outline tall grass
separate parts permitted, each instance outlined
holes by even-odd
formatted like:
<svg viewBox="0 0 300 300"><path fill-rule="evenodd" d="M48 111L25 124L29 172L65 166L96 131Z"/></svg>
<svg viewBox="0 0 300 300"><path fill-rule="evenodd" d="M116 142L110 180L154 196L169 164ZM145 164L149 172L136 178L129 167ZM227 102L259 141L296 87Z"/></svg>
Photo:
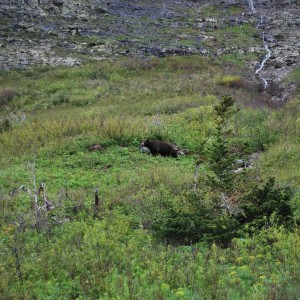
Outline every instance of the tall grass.
<svg viewBox="0 0 300 300"><path fill-rule="evenodd" d="M0 129L0 299L113 299L296 299L299 294L299 231L288 232L272 223L266 225L261 233L234 240L226 250L218 245L201 242L195 245L180 246L170 245L158 240L151 230L151 224L165 213L168 203L184 208L188 194L194 187L195 165L199 155L205 154L205 144L209 143L216 130L213 107L221 96L229 94L236 100L238 111L228 126L227 139L242 157L259 151L259 159L255 162L253 176L258 181L274 175L278 184L296 189L300 186L299 155L299 100L297 96L284 107L278 110L249 106L260 97L258 90L241 83L236 74L228 74L208 60L194 56L144 60L123 60L85 65L77 68L43 68L19 72L13 71L5 73L0 79L0 90L8 88L15 90L14 96L5 103L5 109L0 112L1 121L9 120L10 126ZM34 191L33 174L38 183L45 182L48 199L56 208L44 214L47 226L44 232L34 229L34 213L28 192L20 191L11 197L13 191L22 185ZM159 138L176 144L189 150L189 154L176 159L152 156L140 153L139 145L146 138ZM297 192L293 199L295 219L300 220ZM95 187L99 188L100 206L94 207ZM89 152L87 147L96 143L102 146L100 151ZM34 174L31 166L34 161L36 167Z"/></svg>

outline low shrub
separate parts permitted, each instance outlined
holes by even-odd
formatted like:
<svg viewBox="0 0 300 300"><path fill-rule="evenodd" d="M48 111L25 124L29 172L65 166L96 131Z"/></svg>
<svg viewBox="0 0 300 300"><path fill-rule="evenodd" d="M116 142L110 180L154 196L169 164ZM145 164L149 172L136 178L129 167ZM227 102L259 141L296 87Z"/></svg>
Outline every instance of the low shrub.
<svg viewBox="0 0 300 300"><path fill-rule="evenodd" d="M227 75L217 79L217 84L228 87L233 88L239 88L243 87L243 80L239 76L231 75Z"/></svg>
<svg viewBox="0 0 300 300"><path fill-rule="evenodd" d="M0 133L8 130L11 128L11 121L10 123L9 119L5 118L7 119L1 120L0 121Z"/></svg>
<svg viewBox="0 0 300 300"><path fill-rule="evenodd" d="M53 95L52 94L51 98L50 98L54 106L68 103L70 102L69 96L63 93L57 93Z"/></svg>
<svg viewBox="0 0 300 300"><path fill-rule="evenodd" d="M271 221L275 222L279 225L283 225L287 227L291 226L293 222L292 217L291 199L293 198L292 190L288 187L277 187L274 178L270 178L264 185L260 186L255 185L245 197L246 199L243 200L244 203L241 207L243 211L243 215L239 219L243 224L248 223L249 226L258 230L271 223Z"/></svg>
<svg viewBox="0 0 300 300"><path fill-rule="evenodd" d="M15 89L11 88L3 88L1 89L0 90L0 105L2 105L9 102L13 100L13 98L17 95L17 91Z"/></svg>
<svg viewBox="0 0 300 300"><path fill-rule="evenodd" d="M215 120L216 128L212 142L207 151L207 161L201 161L202 167L198 190L186 197L183 202L187 205L180 205L169 202L165 202L165 209L156 223L154 221L154 229L158 231L159 235L171 242L180 243L191 243L199 241L217 242L223 245L228 245L234 237L243 237L248 234L249 228L251 233L260 231L265 226L271 224L282 225L286 228L290 228L293 221L291 202L293 194L291 188L281 188L276 186L275 179L271 177L263 186L247 177L247 173L241 174L234 172L234 154L230 150L228 143L228 125L230 117L236 112L233 99L229 97L223 97L220 103L215 106Z"/></svg>

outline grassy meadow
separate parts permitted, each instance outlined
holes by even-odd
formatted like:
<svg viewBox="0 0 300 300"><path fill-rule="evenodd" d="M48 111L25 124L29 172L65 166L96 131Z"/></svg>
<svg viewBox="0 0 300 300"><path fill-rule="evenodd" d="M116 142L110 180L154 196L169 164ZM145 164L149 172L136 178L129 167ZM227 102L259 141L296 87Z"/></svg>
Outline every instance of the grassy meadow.
<svg viewBox="0 0 300 300"><path fill-rule="evenodd" d="M259 91L258 84L246 81L239 75L247 69L229 67L222 61L217 62L197 56L141 59L127 59L88 63L76 68L56 68L42 67L20 71L0 71L0 299L300 299L300 238L298 225L300 220L300 93L280 108L275 108L266 94ZM235 203L248 203L257 190L265 191L267 201L282 201L288 193L289 223L277 222L276 211L262 219L263 226L257 227L258 221L244 225L235 231L230 231L225 244L219 237L222 231L227 232L230 223L218 223L233 217L221 211L214 202L223 188ZM199 157L210 157L218 133L215 108L226 95L234 100L235 112L226 122L224 147L238 159L246 159L255 152L258 158L253 167L243 171L228 191L216 178L208 162L199 163ZM147 138L167 141L188 150L188 154L175 158L148 155L140 152L140 143ZM208 211L203 233L199 232L197 214L201 215L203 205L218 216L212 222ZM299 83L299 68L285 79ZM88 151L92 144L102 145L100 151ZM42 209L45 199L51 202L52 208L48 210ZM170 233L175 227L180 238L170 238ZM96 188L99 192L99 205L94 205ZM189 238L190 229L198 233L197 238ZM46 185L40 195L38 188L42 182ZM270 178L274 178L274 186L267 183ZM214 191L214 179L219 187Z"/></svg>

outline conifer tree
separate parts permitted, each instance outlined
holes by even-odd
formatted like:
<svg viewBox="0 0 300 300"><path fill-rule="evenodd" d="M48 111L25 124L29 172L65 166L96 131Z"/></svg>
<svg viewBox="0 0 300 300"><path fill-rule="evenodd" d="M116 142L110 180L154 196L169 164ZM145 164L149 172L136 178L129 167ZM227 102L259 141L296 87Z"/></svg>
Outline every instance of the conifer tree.
<svg viewBox="0 0 300 300"><path fill-rule="evenodd" d="M225 192L229 192L232 190L233 178L232 168L234 160L234 155L232 154L228 145L227 136L229 132L227 126L228 128L228 122L230 118L236 111L234 107L234 100L229 96L224 96L219 104L214 107L216 114L215 120L216 126L216 132L214 140L209 150L209 163L211 170L216 174L216 180L213 180L212 184L219 189Z"/></svg>

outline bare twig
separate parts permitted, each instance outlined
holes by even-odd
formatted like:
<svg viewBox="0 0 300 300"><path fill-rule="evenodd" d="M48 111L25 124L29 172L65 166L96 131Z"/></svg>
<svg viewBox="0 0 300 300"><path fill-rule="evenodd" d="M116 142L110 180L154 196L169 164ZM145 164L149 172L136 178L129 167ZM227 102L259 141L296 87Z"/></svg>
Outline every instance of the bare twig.
<svg viewBox="0 0 300 300"><path fill-rule="evenodd" d="M19 242L20 237L19 235L21 228L21 224L19 224L14 234L13 239L12 245L10 247L13 254L15 258L15 265L16 273L18 277L18 278L21 282L23 280L23 276L21 268L21 257L20 240Z"/></svg>
<svg viewBox="0 0 300 300"><path fill-rule="evenodd" d="M44 202L44 206L40 207L43 209L49 211L53 209L54 208L53 204L49 201L48 200L46 196L46 192L45 183L43 182L40 184L39 193L42 193L42 198Z"/></svg>
<svg viewBox="0 0 300 300"><path fill-rule="evenodd" d="M13 197L18 194L19 191L23 191L28 193L30 197L34 199L34 203L36 208L39 210L41 209L49 211L50 210L54 209L54 207L52 203L47 199L46 194L45 187L45 183L42 182L37 192L33 193L27 188L23 185L22 185L18 188L14 189L10 194L11 197ZM42 197L44 204L43 206L39 206L38 203L38 197Z"/></svg>
<svg viewBox="0 0 300 300"><path fill-rule="evenodd" d="M30 166L32 171L33 189L33 191L31 191L23 185L22 185L18 188L14 189L10 194L11 197L17 195L20 191L27 192L32 200L33 205L32 206L34 210L35 214L35 226L37 229L41 229L43 227L47 228L48 227L46 215L42 212L45 211L49 211L53 209L54 207L52 203L47 199L46 192L45 184L44 182L40 183L39 187L37 189L37 184L35 172L36 172L36 168L35 161L33 163L29 163ZM43 199L43 205L39 205L39 199Z"/></svg>
<svg viewBox="0 0 300 300"><path fill-rule="evenodd" d="M25 190L25 189L24 185L21 185L20 187L13 190L10 194L11 197L15 196L20 190L26 191Z"/></svg>
<svg viewBox="0 0 300 300"><path fill-rule="evenodd" d="M99 190L96 186L95 191L95 206L98 207L100 201L99 196Z"/></svg>
<svg viewBox="0 0 300 300"><path fill-rule="evenodd" d="M242 209L239 208L237 204L232 202L231 198L226 195L225 193L221 193L220 195L221 205L220 203L221 208L222 208L230 215L236 215L242 212Z"/></svg>
<svg viewBox="0 0 300 300"><path fill-rule="evenodd" d="M16 261L15 264L16 262L16 270L19 280L22 280L23 278L22 272L21 269L21 264L19 254L19 252L16 246L12 246L11 249L15 257Z"/></svg>
<svg viewBox="0 0 300 300"><path fill-rule="evenodd" d="M195 168L194 179L194 190L197 190L199 187L199 164L196 164Z"/></svg>

